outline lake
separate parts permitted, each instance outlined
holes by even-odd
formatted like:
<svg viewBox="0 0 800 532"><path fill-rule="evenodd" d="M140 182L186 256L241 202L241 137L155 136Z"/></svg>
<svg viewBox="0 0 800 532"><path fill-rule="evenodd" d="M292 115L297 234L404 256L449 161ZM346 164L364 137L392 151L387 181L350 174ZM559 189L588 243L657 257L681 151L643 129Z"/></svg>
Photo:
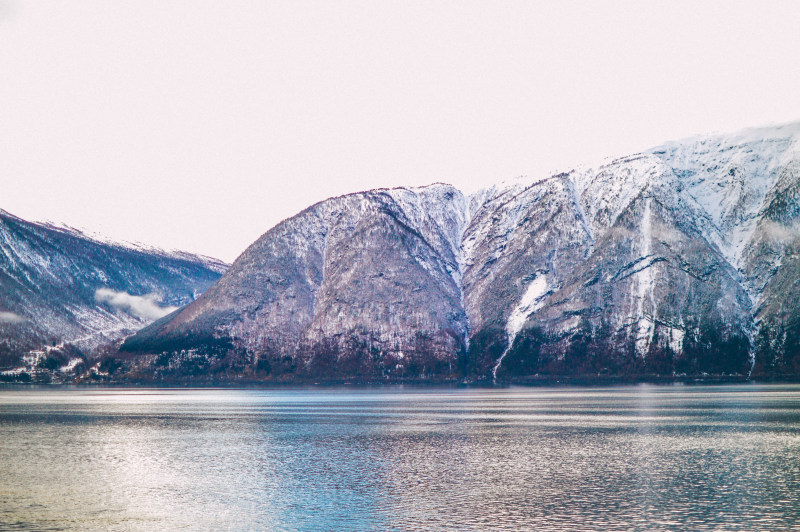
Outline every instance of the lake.
<svg viewBox="0 0 800 532"><path fill-rule="evenodd" d="M600 388L445 389L441 388L329 389L206 389L0 388L0 529L7 530L563 530L714 530L791 529L800 524L800 385L659 386L642 385Z"/></svg>

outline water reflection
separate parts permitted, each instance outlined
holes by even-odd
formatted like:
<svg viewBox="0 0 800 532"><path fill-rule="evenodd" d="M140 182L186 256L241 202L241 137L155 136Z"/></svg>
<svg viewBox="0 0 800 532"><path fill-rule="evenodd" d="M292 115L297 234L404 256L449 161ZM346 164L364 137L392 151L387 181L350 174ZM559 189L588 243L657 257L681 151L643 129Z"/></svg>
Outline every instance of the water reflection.
<svg viewBox="0 0 800 532"><path fill-rule="evenodd" d="M800 386L752 386L704 387L652 386L486 390L187 390L5 389L0 394L0 529L217 530L388 530L651 529L791 529L800 518L798 448L800 441Z"/></svg>

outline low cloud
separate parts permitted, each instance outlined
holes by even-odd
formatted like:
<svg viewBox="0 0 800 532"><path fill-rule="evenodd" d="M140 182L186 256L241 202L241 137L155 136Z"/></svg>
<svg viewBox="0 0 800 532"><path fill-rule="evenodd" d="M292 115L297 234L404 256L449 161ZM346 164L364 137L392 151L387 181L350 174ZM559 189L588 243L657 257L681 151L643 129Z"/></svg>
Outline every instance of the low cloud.
<svg viewBox="0 0 800 532"><path fill-rule="evenodd" d="M23 317L15 313L7 311L0 311L0 323L20 323L26 321Z"/></svg>
<svg viewBox="0 0 800 532"><path fill-rule="evenodd" d="M117 291L105 288L96 290L95 297L96 302L106 303L115 308L123 311L145 320L156 320L176 310L178 307L159 305L160 297L155 294L150 294L143 296L135 296L123 291Z"/></svg>
<svg viewBox="0 0 800 532"><path fill-rule="evenodd" d="M773 240L784 243L792 240L800 235L800 227L796 224L786 225L774 222L766 222L763 227L763 229L767 236Z"/></svg>

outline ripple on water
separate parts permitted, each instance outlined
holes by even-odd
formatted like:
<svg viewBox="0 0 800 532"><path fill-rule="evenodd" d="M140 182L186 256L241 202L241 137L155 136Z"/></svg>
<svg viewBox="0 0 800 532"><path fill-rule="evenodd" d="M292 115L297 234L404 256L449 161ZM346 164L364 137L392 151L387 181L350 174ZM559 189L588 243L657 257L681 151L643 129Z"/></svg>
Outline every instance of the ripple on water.
<svg viewBox="0 0 800 532"><path fill-rule="evenodd" d="M0 529L23 530L104 529L108 530L223 529L318 530L364 530L677 529L710 530L792 529L800 518L800 448L800 386L745 386L677 387L633 386L614 388L550 388L495 390L161 390L157 392L82 389L0 390Z"/></svg>

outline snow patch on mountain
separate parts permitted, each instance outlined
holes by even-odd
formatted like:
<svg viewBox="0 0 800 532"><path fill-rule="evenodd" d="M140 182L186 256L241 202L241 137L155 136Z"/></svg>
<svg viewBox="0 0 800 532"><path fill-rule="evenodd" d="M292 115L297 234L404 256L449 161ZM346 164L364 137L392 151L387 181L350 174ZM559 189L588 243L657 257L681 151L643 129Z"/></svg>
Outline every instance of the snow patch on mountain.
<svg viewBox="0 0 800 532"><path fill-rule="evenodd" d="M522 329L525 323L532 314L541 308L550 292L547 279L545 274L541 273L528 283L525 291L520 300L509 316L505 329L508 340L508 344L496 363L492 370L493 379L496 379L497 372L501 365L504 358L510 350L517 335Z"/></svg>
<svg viewBox="0 0 800 532"><path fill-rule="evenodd" d="M543 305L544 298L548 293L548 284L545 274L540 274L530 281L521 299L509 316L506 327L506 331L513 339L522 328L529 316Z"/></svg>

